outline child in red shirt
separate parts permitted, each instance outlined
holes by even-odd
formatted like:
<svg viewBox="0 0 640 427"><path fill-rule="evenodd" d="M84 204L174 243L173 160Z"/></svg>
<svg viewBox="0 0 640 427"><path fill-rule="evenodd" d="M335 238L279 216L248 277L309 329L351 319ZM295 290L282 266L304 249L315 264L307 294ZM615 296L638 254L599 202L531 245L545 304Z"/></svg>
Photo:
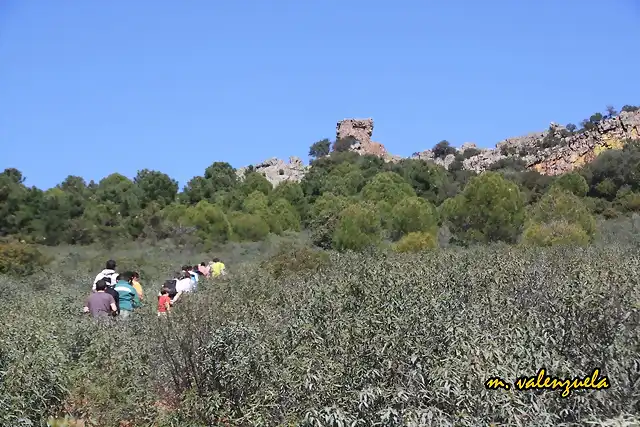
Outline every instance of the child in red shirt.
<svg viewBox="0 0 640 427"><path fill-rule="evenodd" d="M168 289L166 288L162 288L161 293L159 297L158 304L158 316L166 316L168 312L170 312L171 303L171 299L168 294Z"/></svg>

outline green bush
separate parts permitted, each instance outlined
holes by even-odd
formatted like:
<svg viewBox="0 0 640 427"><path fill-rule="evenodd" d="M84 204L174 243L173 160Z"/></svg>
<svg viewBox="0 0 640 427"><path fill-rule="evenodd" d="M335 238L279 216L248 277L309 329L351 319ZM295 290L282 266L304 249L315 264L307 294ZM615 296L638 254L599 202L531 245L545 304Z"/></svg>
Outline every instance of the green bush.
<svg viewBox="0 0 640 427"><path fill-rule="evenodd" d="M587 182L585 178L581 175L572 171L571 173L564 174L557 178L552 186L554 188L558 188L569 192L577 196L582 197L586 196L587 192L589 191L589 187Z"/></svg>
<svg viewBox="0 0 640 427"><path fill-rule="evenodd" d="M254 214L250 214L238 212L234 212L230 214L230 221L233 232L236 238L242 241L246 240L251 241L259 241L264 239L269 234L270 230L269 224L260 215Z"/></svg>
<svg viewBox="0 0 640 427"><path fill-rule="evenodd" d="M440 212L443 218L450 226L452 231L465 239L472 241L488 242L497 241L514 242L520 235L525 218L524 196L516 184L505 179L501 174L494 172L486 172L471 179L461 194L451 199L447 199L440 208Z"/></svg>
<svg viewBox="0 0 640 427"><path fill-rule="evenodd" d="M6 274L22 276L32 274L47 265L52 260L36 248L30 245L14 242L4 243L0 242L0 274Z"/></svg>
<svg viewBox="0 0 640 427"><path fill-rule="evenodd" d="M186 224L192 226L196 227L198 235L203 242L216 243L223 243L229 240L232 232L232 228L225 213L217 206L205 201L201 201L196 206L187 208L184 216Z"/></svg>
<svg viewBox="0 0 640 427"><path fill-rule="evenodd" d="M539 224L549 224L555 221L564 221L570 224L575 224L583 229L591 241L594 237L596 232L596 224L595 219L591 214L581 199L573 194L558 188L552 188L536 205L532 206L528 215L528 221Z"/></svg>
<svg viewBox="0 0 640 427"><path fill-rule="evenodd" d="M382 232L381 220L375 205L368 203L358 203L347 207L340 214L340 218L333 236L333 244L334 248L341 251L348 250L360 251L366 249L377 246L381 240L381 230Z"/></svg>
<svg viewBox="0 0 640 427"><path fill-rule="evenodd" d="M277 228L283 231L291 230L292 231L300 231L301 223L299 214L291 204L290 202L285 199L276 199L269 208L270 215L277 224Z"/></svg>
<svg viewBox="0 0 640 427"><path fill-rule="evenodd" d="M410 232L404 236L397 242L394 244L393 249L398 252L420 252L425 250L437 248L438 246L438 237L432 232Z"/></svg>
<svg viewBox="0 0 640 427"><path fill-rule="evenodd" d="M341 212L349 205L349 199L345 197L336 195L332 193L325 193L317 199L310 209L309 219L307 225L311 233L311 239L314 244L322 248L327 249L331 247L333 235L336 227L337 227Z"/></svg>
<svg viewBox="0 0 640 427"><path fill-rule="evenodd" d="M398 237L412 232L433 231L438 226L438 216L435 207L424 199L416 196L405 198L393 207L391 216L392 230Z"/></svg>
<svg viewBox="0 0 640 427"><path fill-rule="evenodd" d="M262 267L271 273L274 278L278 279L286 275L291 275L296 276L306 272L315 272L329 264L329 257L326 252L305 247L298 247L287 245L280 248L277 254L262 262Z"/></svg>
<svg viewBox="0 0 640 427"><path fill-rule="evenodd" d="M549 223L532 223L526 228L523 234L522 244L532 246L578 245L583 246L590 244L591 239L585 230L580 225L570 223L564 220L557 220Z"/></svg>

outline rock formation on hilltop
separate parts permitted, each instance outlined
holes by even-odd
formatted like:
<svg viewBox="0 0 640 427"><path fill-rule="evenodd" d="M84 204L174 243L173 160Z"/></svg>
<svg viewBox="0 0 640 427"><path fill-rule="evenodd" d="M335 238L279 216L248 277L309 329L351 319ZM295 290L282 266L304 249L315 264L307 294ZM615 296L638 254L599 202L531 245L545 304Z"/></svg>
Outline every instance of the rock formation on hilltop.
<svg viewBox="0 0 640 427"><path fill-rule="evenodd" d="M350 150L362 155L374 155L382 158L388 161L399 159L399 157L389 154L384 146L380 143L372 141L371 138L373 133L374 123L373 119L369 118L365 119L345 119L338 122L336 128L336 140L345 139L352 139L356 141L350 148Z"/></svg>
<svg viewBox="0 0 640 427"><path fill-rule="evenodd" d="M264 175L275 187L282 182L290 180L297 182L301 180L309 166L305 166L302 160L294 155L289 158L289 163L286 163L282 160L277 158L271 158L253 167L255 171ZM244 167L237 170L237 174L240 179L243 179L249 168L248 167Z"/></svg>
<svg viewBox="0 0 640 427"><path fill-rule="evenodd" d="M617 116L606 119L594 124L591 129L577 132L569 130L562 126L552 123L547 131L532 133L524 136L505 139L497 144L495 149L479 149L479 153L469 157L463 161L463 169L481 172L488 169L492 164L509 157L521 160L528 169L534 170L546 175L556 175L568 172L594 160L602 151L613 148L621 148L625 140L640 138L640 111L621 113ZM456 155L450 154L443 159L435 157L431 149L414 154L413 158L431 160L447 168L454 162ZM458 152L462 153L471 148L478 149L472 144L465 144Z"/></svg>
<svg viewBox="0 0 640 427"><path fill-rule="evenodd" d="M507 158L515 158L522 162L526 168L548 175L556 175L568 172L594 160L602 151L614 148L621 148L625 140L640 139L640 110L624 112L591 124L590 128L577 131L552 123L547 130L518 137L508 138L498 143L495 148L487 149L478 148L472 143L466 143L456 150L457 154L448 154L443 158L437 157L431 149L414 154L412 158L432 161L448 169L462 154L462 168L480 173L490 168L494 163ZM366 119L346 119L337 123L336 132L336 140L350 139L354 141L349 149L361 155L374 155L382 158L386 161L399 161L401 157L390 154L381 143L372 141L374 123L372 118ZM275 157L255 166L255 170L263 175L275 185L287 180L300 181L310 166L305 166L300 158L290 157L289 164ZM248 168L238 169L238 176L243 177ZM468 157L464 154L469 150L473 150Z"/></svg>

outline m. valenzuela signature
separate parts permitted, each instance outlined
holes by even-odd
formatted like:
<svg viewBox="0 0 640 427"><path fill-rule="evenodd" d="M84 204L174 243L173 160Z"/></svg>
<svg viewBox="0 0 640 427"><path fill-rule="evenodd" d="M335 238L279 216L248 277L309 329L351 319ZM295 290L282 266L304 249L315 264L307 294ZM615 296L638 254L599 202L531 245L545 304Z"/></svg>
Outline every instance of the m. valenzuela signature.
<svg viewBox="0 0 640 427"><path fill-rule="evenodd" d="M597 390L608 389L610 385L609 379L605 376L599 376L600 368L595 368L591 374L582 378L576 377L573 379L561 379L546 374L545 368L541 368L535 376L521 376L513 382L513 385L498 377L491 377L485 383L485 388L492 390L501 389L510 390L513 386L517 391L522 391L535 389L542 390L546 389L554 390L563 389L561 396L565 398L569 396L572 390L579 390L592 389Z"/></svg>

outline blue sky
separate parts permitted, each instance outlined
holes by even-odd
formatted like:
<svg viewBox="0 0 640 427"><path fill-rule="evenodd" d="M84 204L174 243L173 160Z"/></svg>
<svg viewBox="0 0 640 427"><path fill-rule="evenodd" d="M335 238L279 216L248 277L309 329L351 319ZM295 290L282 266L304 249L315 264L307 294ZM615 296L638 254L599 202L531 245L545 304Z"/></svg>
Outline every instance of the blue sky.
<svg viewBox="0 0 640 427"><path fill-rule="evenodd" d="M284 0L94 1L2 0L0 12L0 168L15 167L24 172L28 184L48 189L72 174L96 181L115 171L131 177L141 168L162 170L184 184L214 161L227 161L237 168L272 157L300 156L307 162L308 147L320 138L334 138L336 121L350 117L371 117L375 120L374 139L384 144L391 153L408 156L446 139L456 146L469 141L488 148L504 138L544 129L551 121L576 123L608 105L640 104L640 55L640 3L636 0L486 0L482 1Z"/></svg>

